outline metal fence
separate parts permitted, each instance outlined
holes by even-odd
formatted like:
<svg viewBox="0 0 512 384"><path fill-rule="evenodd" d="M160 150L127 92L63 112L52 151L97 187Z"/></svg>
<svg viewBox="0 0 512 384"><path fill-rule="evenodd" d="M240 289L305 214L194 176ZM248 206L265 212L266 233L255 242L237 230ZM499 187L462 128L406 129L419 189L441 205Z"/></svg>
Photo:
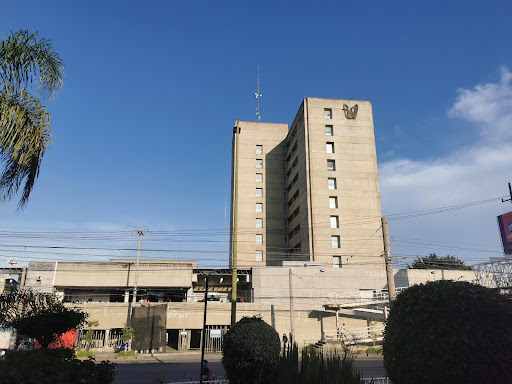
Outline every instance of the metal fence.
<svg viewBox="0 0 512 384"><path fill-rule="evenodd" d="M122 330L118 329L114 329L109 332L102 330L94 330L92 333L92 341L90 342L85 339L85 336L88 330L78 330L75 343L75 347L79 349L111 349L115 350L120 347L121 343Z"/></svg>

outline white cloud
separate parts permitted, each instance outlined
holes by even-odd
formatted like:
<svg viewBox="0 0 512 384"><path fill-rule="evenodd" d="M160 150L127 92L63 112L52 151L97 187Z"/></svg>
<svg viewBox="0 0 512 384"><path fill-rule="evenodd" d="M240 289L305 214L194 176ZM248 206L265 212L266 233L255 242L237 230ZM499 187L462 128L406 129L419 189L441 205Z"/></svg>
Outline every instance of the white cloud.
<svg viewBox="0 0 512 384"><path fill-rule="evenodd" d="M462 118L476 125L481 131L481 139L469 147L455 149L451 155L429 161L418 161L411 159L399 159L383 162L379 166L380 180L384 214L396 213L447 206L496 197L507 193L507 183L511 178L510 166L512 158L512 75L506 68L502 68L500 81L493 83L480 84L471 89L459 89L455 102L447 115L451 118ZM418 244L406 246L398 241L391 243L397 253L426 255L431 252L442 254L455 254L472 264L485 261L492 257L500 256L501 249L496 222L496 216L512 209L512 206L498 202L480 206L442 214L394 222L390 223L391 235L397 238L413 238L429 240L432 244L424 246ZM483 251L460 250L441 247L442 244L469 248L482 249Z"/></svg>
<svg viewBox="0 0 512 384"><path fill-rule="evenodd" d="M512 137L512 94L512 74L506 67L502 67L500 81L496 83L490 83L480 84L471 89L461 89L457 90L458 96L455 103L448 114L451 117L461 118L479 125L482 134L485 138L493 141Z"/></svg>

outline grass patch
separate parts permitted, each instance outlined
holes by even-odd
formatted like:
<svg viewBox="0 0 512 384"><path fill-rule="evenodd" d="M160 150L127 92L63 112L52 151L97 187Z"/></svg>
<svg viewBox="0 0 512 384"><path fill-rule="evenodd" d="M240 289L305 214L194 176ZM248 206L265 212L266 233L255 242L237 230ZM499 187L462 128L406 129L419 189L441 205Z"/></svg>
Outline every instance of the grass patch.
<svg viewBox="0 0 512 384"><path fill-rule="evenodd" d="M366 354L373 354L382 355L382 347L378 346L380 347L370 347L366 349Z"/></svg>
<svg viewBox="0 0 512 384"><path fill-rule="evenodd" d="M94 357L95 355L96 354L92 351L88 350L80 350L75 352L75 356L78 358L84 358Z"/></svg>
<svg viewBox="0 0 512 384"><path fill-rule="evenodd" d="M117 358L124 358L135 357L136 355L135 351L133 350L129 351L124 351L120 352L117 354Z"/></svg>

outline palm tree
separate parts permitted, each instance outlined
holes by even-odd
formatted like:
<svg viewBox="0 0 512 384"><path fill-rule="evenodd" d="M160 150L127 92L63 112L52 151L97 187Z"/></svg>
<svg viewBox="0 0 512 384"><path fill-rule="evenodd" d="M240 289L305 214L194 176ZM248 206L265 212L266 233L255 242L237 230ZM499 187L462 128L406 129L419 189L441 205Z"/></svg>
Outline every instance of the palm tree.
<svg viewBox="0 0 512 384"><path fill-rule="evenodd" d="M50 116L42 102L46 99L52 99L62 87L63 64L58 54L54 52L50 40L38 37L38 32L31 34L23 29L6 35L0 43L0 159L3 169L0 178L0 199L5 202L13 198L22 186L22 193L17 209L22 209L26 204L38 176L42 159L51 141L51 125Z"/></svg>

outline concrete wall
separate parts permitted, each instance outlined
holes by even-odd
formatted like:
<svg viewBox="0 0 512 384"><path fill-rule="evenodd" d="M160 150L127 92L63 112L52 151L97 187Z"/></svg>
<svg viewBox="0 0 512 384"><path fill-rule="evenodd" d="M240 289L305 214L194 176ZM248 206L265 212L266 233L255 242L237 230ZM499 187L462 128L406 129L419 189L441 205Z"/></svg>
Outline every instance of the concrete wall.
<svg viewBox="0 0 512 384"><path fill-rule="evenodd" d="M284 198L285 184L283 180L284 171L283 164L283 142L289 127L285 124L272 124L240 121L241 132L239 138L238 201L238 221L237 225L238 235L238 267L262 266L275 263L276 257L279 261L285 245L284 239L285 234L283 224L285 219L284 206ZM263 251L263 258L261 262L256 261L256 250ZM256 203L263 204L262 213L256 212ZM262 219L263 228L256 228L256 219ZM262 244L256 244L256 235L262 235L263 239ZM260 187L263 191L263 197L257 197L256 189ZM262 160L262 168L256 168L256 160ZM258 154L256 150L258 145L262 146L262 153ZM257 174L262 174L262 182L257 182ZM234 165L236 151L233 150L233 163ZM232 217L234 213L234 207L232 207ZM235 140L235 135L233 135L233 143Z"/></svg>
<svg viewBox="0 0 512 384"><path fill-rule="evenodd" d="M367 268L382 268L383 260L380 256L383 252L382 233L380 229L380 220L382 215L378 176L376 151L371 103L367 101L308 98L305 102L306 118L306 140L308 147L308 172L310 200L308 202L310 208L313 243L313 261L333 264L333 256L341 256L343 268L350 267L359 268L363 265ZM358 112L355 119L347 119L343 110L344 103L350 108L357 104ZM328 178L335 178L337 186L336 190L329 190L327 186ZM329 197L337 197L339 208L333 209L329 207ZM331 236L340 236L340 248L333 249ZM338 218L340 228L331 228L330 216ZM335 161L335 170L330 172L327 168L327 160ZM327 153L326 143L333 143L334 153ZM333 136L326 135L325 130L326 126L332 126ZM332 110L332 119L327 119L324 113L325 109Z"/></svg>
<svg viewBox="0 0 512 384"><path fill-rule="evenodd" d="M320 262L338 266L340 260L343 267L359 267L382 268L383 245L380 224L382 214L371 102L365 101L308 98L302 103L288 132L286 124L272 124L241 122L238 180L238 262L240 266L281 265L284 260ZM343 108L346 103L350 109L358 104L358 112L355 119L346 118ZM336 179L337 188L333 190L328 188L328 178ZM338 205L335 209L329 206L329 197L337 197ZM264 261L257 263L255 253L264 250ZM337 168L332 171L327 169L327 160L334 160ZM332 236L338 236L340 241L338 248L332 245ZM263 213L256 213L256 203L263 203ZM257 234L263 236L263 245L255 244ZM257 218L264 220L263 228L256 228ZM256 154L256 145L263 145L263 154ZM263 197L256 197L256 188L263 188ZM257 173L263 174L263 182L256 182ZM332 135L326 135L326 126L332 127ZM263 167L259 169L255 165L258 160L263 161ZM325 109L332 111L331 118L325 116ZM333 146L334 151L327 152L327 143ZM337 219L336 227L332 227L331 219ZM237 152L233 149L233 163Z"/></svg>
<svg viewBox="0 0 512 384"><path fill-rule="evenodd" d="M57 262L30 262L27 271L25 286L32 289L37 291L46 293L50 293L54 292L55 281ZM74 275L76 280L80 275Z"/></svg>
<svg viewBox="0 0 512 384"><path fill-rule="evenodd" d="M337 269L318 266L316 267L279 267L253 268L253 286L255 303L259 303L267 305L273 304L281 308L290 309L290 270L292 279L293 299L294 310L314 310L319 311L324 309L324 305L341 302L351 297L371 297L374 291L388 290L386 272L384 268L366 268L362 269L348 268ZM416 284L425 283L429 281L439 280L474 281L476 277L473 271L425 270L408 269L404 270L394 269L395 288L404 288Z"/></svg>
<svg viewBox="0 0 512 384"><path fill-rule="evenodd" d="M331 335L336 334L336 324L335 313L321 313L317 311L305 310L298 310L293 312L294 334L299 344L316 342L322 338L322 332ZM89 313L89 321L98 321L99 325L96 329L105 330L124 327L126 325L129 306L123 303L85 303L75 306ZM259 316L270 325L281 335L285 332L288 336L291 331L290 313L288 309L267 305L250 303L237 303L237 321L244 317ZM202 329L203 325L204 303L167 303L167 310L166 329ZM207 325L220 325L229 326L230 320L231 304L208 302ZM346 329L363 327L367 324L366 320L351 318L342 320L347 324ZM137 304L135 306L148 305L154 304Z"/></svg>
<svg viewBox="0 0 512 384"><path fill-rule="evenodd" d="M157 262L141 261L138 270L132 259L129 263L92 263L88 262L80 263L58 263L54 286L62 287L133 287L136 279L138 287L191 287L192 281L192 271L193 267L192 263L184 264ZM77 274L82 277L77 279Z"/></svg>

